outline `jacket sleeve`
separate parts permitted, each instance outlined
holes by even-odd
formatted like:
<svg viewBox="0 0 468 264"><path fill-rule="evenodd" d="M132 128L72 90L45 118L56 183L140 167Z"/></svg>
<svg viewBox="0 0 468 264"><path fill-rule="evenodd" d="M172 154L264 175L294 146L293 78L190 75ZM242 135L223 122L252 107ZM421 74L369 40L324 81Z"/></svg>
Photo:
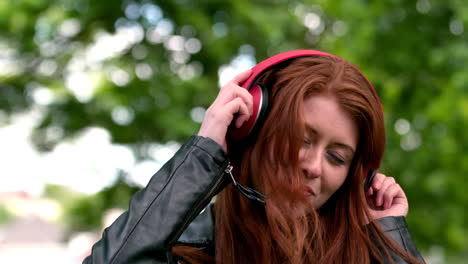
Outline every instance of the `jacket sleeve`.
<svg viewBox="0 0 468 264"><path fill-rule="evenodd" d="M417 248L412 238L410 233L404 216L399 216L397 217L391 216L385 217L375 220L386 234L401 246L405 250L413 256L420 260L424 263L424 260ZM402 259L397 255L391 252L393 260L396 264L408 263Z"/></svg>
<svg viewBox="0 0 468 264"><path fill-rule="evenodd" d="M171 262L171 248L188 225L210 201L213 196L225 186L227 177L224 172L228 164L227 156L220 146L211 139L193 135L166 164L154 175L146 187L135 194L130 202L128 211L124 212L111 226L105 229L101 239L93 246L91 254L84 260L84 264L99 263L162 263Z"/></svg>

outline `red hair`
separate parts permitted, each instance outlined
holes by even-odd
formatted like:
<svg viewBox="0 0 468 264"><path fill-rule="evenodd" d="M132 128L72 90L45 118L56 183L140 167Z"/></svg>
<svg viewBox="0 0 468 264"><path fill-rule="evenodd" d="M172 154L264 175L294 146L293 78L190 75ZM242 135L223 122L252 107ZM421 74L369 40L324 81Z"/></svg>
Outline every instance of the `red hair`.
<svg viewBox="0 0 468 264"><path fill-rule="evenodd" d="M379 167L385 148L385 134L383 114L378 100L364 79L348 63L325 57L302 57L280 64L263 75L262 82L270 88L271 109L263 126L256 135L252 136L240 144L228 142L228 149L235 176L241 184L255 188L268 196L265 207L246 199L230 185L218 195L215 208L215 262L232 264L237 263L370 263L372 258L383 263L385 258L391 261L387 246L408 262L419 263L419 261L404 251L395 243L374 223L366 224L370 218L362 183L362 175L366 169ZM334 97L342 108L353 120L359 129L359 138L356 153L344 183L320 209L312 208L311 204L302 196L301 188L305 185L305 178L299 165L298 154L303 141L304 131L303 102L308 97L323 94ZM173 251L177 255L192 263L205 263L209 258L196 249L184 247L175 247Z"/></svg>

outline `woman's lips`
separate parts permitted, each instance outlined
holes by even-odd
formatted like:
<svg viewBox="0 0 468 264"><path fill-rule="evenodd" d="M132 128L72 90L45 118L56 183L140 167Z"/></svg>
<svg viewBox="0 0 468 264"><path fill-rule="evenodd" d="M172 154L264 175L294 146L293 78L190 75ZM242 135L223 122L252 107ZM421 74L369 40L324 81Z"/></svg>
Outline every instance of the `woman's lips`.
<svg viewBox="0 0 468 264"><path fill-rule="evenodd" d="M312 188L308 187L304 188L304 194L307 196L315 196L315 193Z"/></svg>

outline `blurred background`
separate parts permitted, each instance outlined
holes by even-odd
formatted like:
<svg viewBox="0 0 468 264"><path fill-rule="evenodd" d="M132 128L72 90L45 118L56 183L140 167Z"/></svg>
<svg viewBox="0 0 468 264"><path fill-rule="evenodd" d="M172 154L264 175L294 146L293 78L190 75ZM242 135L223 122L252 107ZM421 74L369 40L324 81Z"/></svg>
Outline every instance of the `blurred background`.
<svg viewBox="0 0 468 264"><path fill-rule="evenodd" d="M80 263L104 228L125 209L132 194L146 184L155 171L161 167L190 135L197 133L206 109L214 99L219 87L235 74L274 54L293 49L318 49L338 55L358 66L371 81L380 95L386 114L388 145L382 171L398 179L410 200L410 212L407 220L416 243L429 263L466 263L468 255L468 133L468 33L468 3L464 0L301 0L223 0L140 0L0 0L0 263Z"/></svg>

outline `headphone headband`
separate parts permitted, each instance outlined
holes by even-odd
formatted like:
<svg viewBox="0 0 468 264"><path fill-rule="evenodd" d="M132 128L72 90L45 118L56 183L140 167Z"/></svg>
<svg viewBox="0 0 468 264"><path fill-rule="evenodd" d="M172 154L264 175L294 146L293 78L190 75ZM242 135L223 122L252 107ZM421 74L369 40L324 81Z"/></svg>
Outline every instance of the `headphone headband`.
<svg viewBox="0 0 468 264"><path fill-rule="evenodd" d="M271 67L288 60L300 57L315 56L319 56L332 58L340 61L344 61L343 59L334 55L324 52L316 50L292 50L275 55L262 61L256 65L252 68L252 72L250 76L247 80L242 83L241 87L249 89L255 79L260 75ZM362 78L364 79L371 89L376 99L380 102L378 99L378 96L373 86L367 78L353 65L349 64L355 71L359 73Z"/></svg>
<svg viewBox="0 0 468 264"><path fill-rule="evenodd" d="M232 127L230 135L235 140L240 140L247 137L252 131L258 122L259 118L265 115L264 111L266 111L268 100L266 95L269 91L265 91L265 88L259 87L255 82L259 76L272 67L282 62L296 58L313 56L334 58L339 61L345 61L341 58L325 52L314 50L292 50L275 55L260 62L252 68L252 72L248 79L239 85L248 90L254 96L254 107L252 117L240 128ZM348 63L366 82L372 91L374 96L378 102L382 111L382 106L378 96L374 88L368 79L354 66Z"/></svg>

